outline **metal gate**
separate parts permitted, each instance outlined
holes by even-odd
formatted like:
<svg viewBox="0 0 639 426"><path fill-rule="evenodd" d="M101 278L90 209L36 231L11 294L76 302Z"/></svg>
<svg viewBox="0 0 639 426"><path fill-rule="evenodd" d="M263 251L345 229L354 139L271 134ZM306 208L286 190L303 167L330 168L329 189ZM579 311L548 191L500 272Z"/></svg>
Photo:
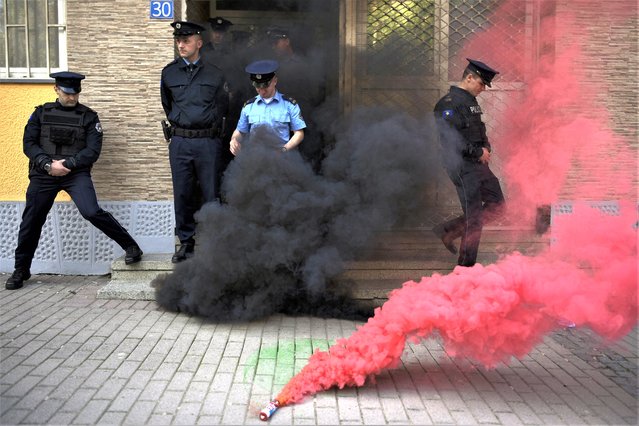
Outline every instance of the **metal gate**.
<svg viewBox="0 0 639 426"><path fill-rule="evenodd" d="M349 111L360 106L383 105L420 117L431 112L435 104L448 90L449 86L460 82L467 56L493 63L502 55L509 55L507 61L531 64L536 54L535 31L540 11L540 0L525 0L505 3L499 0L356 0L343 2L343 72L341 88L344 110ZM479 101L483 108L490 139L499 138L503 113L523 85L529 70L502 70L492 89L482 94ZM459 213L459 205L454 188L442 172L437 180L430 185L424 196L432 212L422 225L427 226L442 219ZM473 36L491 28L491 45L472 45ZM500 177L500 166L498 160L492 168Z"/></svg>

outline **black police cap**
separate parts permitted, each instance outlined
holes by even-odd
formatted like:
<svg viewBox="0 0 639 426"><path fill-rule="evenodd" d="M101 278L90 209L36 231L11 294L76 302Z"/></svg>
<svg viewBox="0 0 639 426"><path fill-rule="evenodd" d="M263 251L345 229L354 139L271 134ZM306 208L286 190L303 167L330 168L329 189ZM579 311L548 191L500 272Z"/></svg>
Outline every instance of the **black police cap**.
<svg viewBox="0 0 639 426"><path fill-rule="evenodd" d="M177 21L170 24L174 29L173 36L188 36L198 34L200 34L205 31L205 28L195 23L190 22L186 21Z"/></svg>
<svg viewBox="0 0 639 426"><path fill-rule="evenodd" d="M469 63L467 69L478 75L482 80L486 86L491 87L491 80L500 72L493 69L484 63L480 61L468 58L467 59Z"/></svg>
<svg viewBox="0 0 639 426"><path fill-rule="evenodd" d="M55 83L57 87L65 93L70 94L76 94L81 92L81 80L85 79L85 75L80 74L74 72L64 71L62 72L51 73L50 77L55 79Z"/></svg>
<svg viewBox="0 0 639 426"><path fill-rule="evenodd" d="M231 21L228 20L218 16L219 17L209 18L208 21L210 23L211 27L214 31L223 31L221 32L227 31L229 27L233 25Z"/></svg>
<svg viewBox="0 0 639 426"><path fill-rule="evenodd" d="M250 79L255 83L266 83L270 81L275 75L275 73L279 67L279 63L274 60L260 60L251 63L245 67L245 71L250 74Z"/></svg>
<svg viewBox="0 0 639 426"><path fill-rule="evenodd" d="M285 28L279 27L273 26L275 27L269 27L266 32L268 38L273 41L276 41L280 39L284 39L289 38L289 31Z"/></svg>

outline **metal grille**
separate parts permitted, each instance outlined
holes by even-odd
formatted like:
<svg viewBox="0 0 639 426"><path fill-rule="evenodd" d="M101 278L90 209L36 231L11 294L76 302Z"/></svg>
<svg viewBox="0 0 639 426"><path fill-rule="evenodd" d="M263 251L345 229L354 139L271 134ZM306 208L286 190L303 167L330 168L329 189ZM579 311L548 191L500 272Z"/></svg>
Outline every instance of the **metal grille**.
<svg viewBox="0 0 639 426"><path fill-rule="evenodd" d="M501 0L454 0L449 2L448 24L448 80L453 81L460 80L464 69L467 63L465 59L467 55L478 55L483 58L486 54L490 54L492 59L498 59L498 55L508 55L510 63L524 63L526 28L526 13L527 1L510 2L507 9L501 9L499 14L494 13L500 6ZM501 70L499 81L519 82L524 80L521 71L510 70ZM475 44L473 38L490 28L491 30L490 39L479 39Z"/></svg>
<svg viewBox="0 0 639 426"><path fill-rule="evenodd" d="M434 24L435 10L435 0L402 1L382 0L369 0L367 18L367 71L369 75L415 76L424 74L427 69L432 74L435 43L435 28Z"/></svg>

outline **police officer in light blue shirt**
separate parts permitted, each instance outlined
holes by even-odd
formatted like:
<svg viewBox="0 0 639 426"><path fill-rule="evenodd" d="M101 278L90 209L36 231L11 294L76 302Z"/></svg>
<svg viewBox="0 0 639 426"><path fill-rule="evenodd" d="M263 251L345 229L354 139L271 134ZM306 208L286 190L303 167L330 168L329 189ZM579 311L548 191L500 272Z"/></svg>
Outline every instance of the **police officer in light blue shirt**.
<svg viewBox="0 0 639 426"><path fill-rule="evenodd" d="M259 96L250 99L244 104L237 127L232 136L230 146L231 151L235 156L239 153L244 135L249 134L260 128L266 127L280 138L282 142L282 151L288 151L298 146L304 138L304 131L306 124L301 114L300 108L295 100L280 93L276 90L277 80L276 72L279 65L277 61L271 60L260 60L250 64L244 69L250 76L251 81Z"/></svg>

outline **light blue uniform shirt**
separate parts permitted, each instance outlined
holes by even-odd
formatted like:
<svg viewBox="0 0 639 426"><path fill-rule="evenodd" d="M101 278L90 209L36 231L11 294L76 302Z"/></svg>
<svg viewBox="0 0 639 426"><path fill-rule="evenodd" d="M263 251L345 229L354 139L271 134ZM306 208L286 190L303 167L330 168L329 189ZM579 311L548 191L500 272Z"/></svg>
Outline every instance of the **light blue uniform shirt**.
<svg viewBox="0 0 639 426"><path fill-rule="evenodd" d="M268 105L260 96L254 98L243 107L236 129L242 133L249 133L261 126L267 126L273 130L282 140L283 145L289 141L291 132L306 128L306 124L302 116L299 105L283 97L282 94L276 91L274 97Z"/></svg>

